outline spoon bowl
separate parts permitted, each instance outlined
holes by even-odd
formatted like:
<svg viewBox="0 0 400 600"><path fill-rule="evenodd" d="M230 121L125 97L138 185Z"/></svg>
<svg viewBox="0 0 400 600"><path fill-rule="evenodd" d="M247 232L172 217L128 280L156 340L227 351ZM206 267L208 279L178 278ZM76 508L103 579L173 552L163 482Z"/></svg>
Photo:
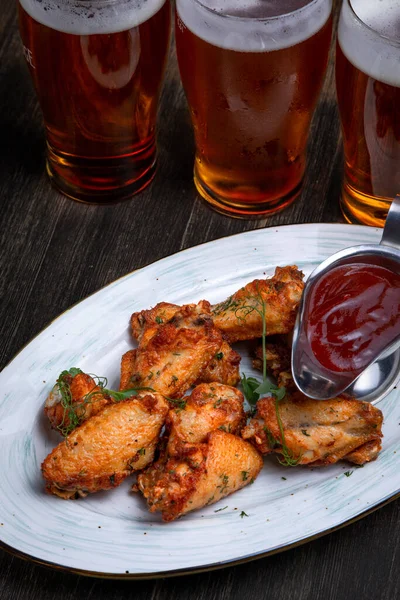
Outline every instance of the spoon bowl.
<svg viewBox="0 0 400 600"><path fill-rule="evenodd" d="M400 377L400 334L374 357L361 373L334 372L326 368L314 357L306 331L306 325L310 295L320 278L332 269L337 267L359 263L384 267L400 275L400 195L393 202L388 215L382 239L380 244L358 246L347 248L329 257L313 271L306 283L294 329L292 352L292 372L295 383L302 393L313 399L325 400L340 396L350 397L371 402L375 402L381 399L393 389Z"/></svg>
<svg viewBox="0 0 400 600"><path fill-rule="evenodd" d="M395 388L400 382L400 347L397 350L377 360L364 370L360 376L346 390L346 396L362 401L368 402L375 404L381 400Z"/></svg>

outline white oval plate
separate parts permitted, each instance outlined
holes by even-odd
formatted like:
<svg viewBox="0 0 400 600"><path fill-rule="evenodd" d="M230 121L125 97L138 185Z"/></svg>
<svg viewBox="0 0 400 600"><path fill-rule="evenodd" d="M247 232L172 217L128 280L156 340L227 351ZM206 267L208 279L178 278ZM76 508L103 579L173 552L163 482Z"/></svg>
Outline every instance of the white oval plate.
<svg viewBox="0 0 400 600"><path fill-rule="evenodd" d="M357 518L400 493L400 394L396 389L379 404L385 416L383 449L377 461L358 470L345 463L318 469L281 467L273 458L266 459L264 469L254 484L214 505L188 515L176 522L163 525L158 515L150 515L140 495L130 493L131 480L112 491L95 494L83 500L65 501L45 494L39 465L59 439L48 427L42 415L44 400L61 370L79 365L84 371L108 376L110 386L118 386L120 357L132 344L128 326L131 313L163 301L181 304L206 298L212 302L220 301L252 279L272 274L276 265L297 264L307 274L329 255L347 246L378 242L382 231L358 226L315 224L263 229L219 240L178 253L118 280L64 313L24 348L0 375L0 537L3 547L23 557L54 566L98 576L131 578L163 576L209 569L262 556L318 536ZM243 357L242 372L251 373L250 358Z"/></svg>

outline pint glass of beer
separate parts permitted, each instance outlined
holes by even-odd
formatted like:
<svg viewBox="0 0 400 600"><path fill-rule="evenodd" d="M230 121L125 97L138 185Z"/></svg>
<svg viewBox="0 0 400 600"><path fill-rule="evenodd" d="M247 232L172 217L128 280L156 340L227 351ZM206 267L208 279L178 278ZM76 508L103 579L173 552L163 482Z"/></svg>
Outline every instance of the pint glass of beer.
<svg viewBox="0 0 400 600"><path fill-rule="evenodd" d="M156 155L155 133L157 106L170 37L170 0L19 0L19 20L24 53L36 90L43 113L47 140L47 171L52 181L59 190L68 196L84 202L109 203L130 197L148 185L155 173Z"/></svg>
<svg viewBox="0 0 400 600"><path fill-rule="evenodd" d="M248 218L271 214L289 205L301 192L306 160L305 154L310 124L325 74L331 37L331 0L176 0L177 9L176 38L179 67L193 122L196 146L194 178L198 191L216 210L233 216Z"/></svg>
<svg viewBox="0 0 400 600"><path fill-rule="evenodd" d="M375 226L383 226L392 200L400 190L400 0L344 0L339 23L336 66L337 93L342 125L345 160L345 173L340 204L345 217L349 222L357 222Z"/></svg>

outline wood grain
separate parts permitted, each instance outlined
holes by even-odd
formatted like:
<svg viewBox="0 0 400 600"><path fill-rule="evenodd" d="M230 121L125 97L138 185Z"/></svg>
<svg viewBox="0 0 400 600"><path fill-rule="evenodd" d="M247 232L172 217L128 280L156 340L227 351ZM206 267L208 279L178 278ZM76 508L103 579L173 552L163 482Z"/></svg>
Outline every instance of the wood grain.
<svg viewBox="0 0 400 600"><path fill-rule="evenodd" d="M51 188L44 173L44 143L40 112L22 55L16 19L15 0L2 0L0 19L0 121L3 142L0 160L0 270L1 326L0 366L4 367L17 351L63 310L116 278L181 249L220 237L256 228L294 223L342 221L338 205L342 168L342 155L334 87L334 50L333 45L327 76L310 135L308 169L302 197L288 210L263 221L240 221L221 216L210 210L197 196L192 179L193 157L193 138L173 45L159 113L159 169L152 186L131 201L114 206L100 207L81 205L63 197ZM282 554L216 572L167 580L143 582L109 582L62 573L31 564L0 550L0 599L5 600L70 600L78 598L113 600L132 598L139 600L256 600L260 599L331 600L392 600L400 597L400 584L397 565L400 561L400 502L394 502L366 518L340 531ZM335 2L335 13L339 10L340 2Z"/></svg>

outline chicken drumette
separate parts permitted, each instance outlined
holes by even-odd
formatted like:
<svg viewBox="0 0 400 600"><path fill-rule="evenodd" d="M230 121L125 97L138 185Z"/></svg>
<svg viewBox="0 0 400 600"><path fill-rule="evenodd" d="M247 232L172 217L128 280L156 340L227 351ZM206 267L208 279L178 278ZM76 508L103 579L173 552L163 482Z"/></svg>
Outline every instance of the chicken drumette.
<svg viewBox="0 0 400 600"><path fill-rule="evenodd" d="M221 332L214 326L210 313L210 304L202 300L198 305L187 305L174 312L172 318L158 323L150 321L140 332L138 348L130 351L122 357L120 390L141 387L150 387L170 398L179 398L194 384L201 378L207 381L218 379L218 373L227 380L237 382L238 374L238 355L223 341ZM221 349L226 348L226 357ZM208 368L207 375L203 375Z"/></svg>
<svg viewBox="0 0 400 600"><path fill-rule="evenodd" d="M241 357L238 353L234 351L226 341L222 339L222 344L209 363L201 371L195 384L217 382L229 385L234 386L240 381L239 366ZM143 310L132 315L131 320L132 335L137 342L143 346L157 333L161 326L166 324L175 318L175 315L185 307L163 302L158 304L154 308L147 310ZM202 303L202 310L210 315L210 306L206 303ZM131 353L130 363L132 369L134 369L132 355ZM122 380L125 384L126 377Z"/></svg>
<svg viewBox="0 0 400 600"><path fill-rule="evenodd" d="M263 330L263 322L262 313L265 307L266 335L270 335L290 333L293 329L296 315L304 286L303 281L303 274L295 265L285 267L277 267L272 278L264 280L255 280L242 288L231 296L227 300L212 307L213 320L217 328L222 331L226 340L230 343L241 340L255 339L262 336Z"/></svg>
<svg viewBox="0 0 400 600"><path fill-rule="evenodd" d="M337 399L325 401L312 400L298 392L287 396L280 402L271 397L263 398L257 402L257 414L242 431L242 437L250 442L263 454L275 453L282 455L286 452L295 463L302 465L320 466L331 464L343 459L359 464L375 459L381 449L382 427L383 416L380 410L368 403L354 400ZM280 417L284 438L283 439L279 421Z"/></svg>

